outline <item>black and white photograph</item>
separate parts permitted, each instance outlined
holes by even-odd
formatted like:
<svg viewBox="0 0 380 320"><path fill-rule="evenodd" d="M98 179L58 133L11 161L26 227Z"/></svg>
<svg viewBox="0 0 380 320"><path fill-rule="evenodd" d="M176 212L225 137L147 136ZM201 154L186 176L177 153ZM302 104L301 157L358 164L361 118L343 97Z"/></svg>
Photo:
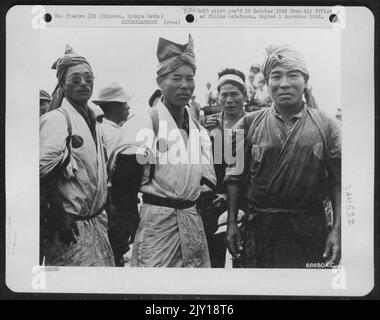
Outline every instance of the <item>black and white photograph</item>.
<svg viewBox="0 0 380 320"><path fill-rule="evenodd" d="M373 115L373 61L359 61L366 66L361 70L350 64L354 55L366 46L369 57L373 56L370 33L349 53L351 43L344 35L354 17L359 17L355 31L361 31L360 22L370 30L367 11L338 9L338 20L330 19L332 8L252 7L92 7L38 6L33 13L43 13L43 21L33 20L32 7L16 7L8 15L9 33L17 34L23 42L8 41L7 53L15 59L18 48L29 47L30 61L9 62L7 81L10 102L16 103L19 114L7 112L8 137L23 143L30 152L7 164L7 172L24 181L25 198L14 198L16 183L7 185L7 282L17 291L128 293L356 295L369 293L373 284L373 161L374 149L358 141L374 140ZM31 24L43 24L38 30L31 28L34 37L26 38L12 23L25 16L29 10ZM33 85L22 93L26 77L18 88L14 85L26 66ZM30 161L30 167L19 169L15 163ZM362 104L359 109L355 107L355 96ZM259 19L250 26L249 19ZM359 131L352 132L354 122Z"/></svg>

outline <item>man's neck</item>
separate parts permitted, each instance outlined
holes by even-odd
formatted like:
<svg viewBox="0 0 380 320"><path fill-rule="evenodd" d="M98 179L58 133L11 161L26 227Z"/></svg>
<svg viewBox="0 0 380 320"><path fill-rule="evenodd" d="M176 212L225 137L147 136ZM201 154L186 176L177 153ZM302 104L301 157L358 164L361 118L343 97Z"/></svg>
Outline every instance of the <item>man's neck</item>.
<svg viewBox="0 0 380 320"><path fill-rule="evenodd" d="M239 113L233 114L228 114L224 112L224 120L231 124L232 126L240 120L244 114L244 112L242 108Z"/></svg>
<svg viewBox="0 0 380 320"><path fill-rule="evenodd" d="M79 108L86 112L87 114L88 110L88 107L87 102L77 102L72 100L68 98L66 98L69 102L69 103L73 105L74 107Z"/></svg>
<svg viewBox="0 0 380 320"><path fill-rule="evenodd" d="M290 106L282 107L275 105L276 110L280 113L281 116L288 120L291 120L293 116L299 113L302 109L303 105L303 101L301 99L301 101L295 104Z"/></svg>
<svg viewBox="0 0 380 320"><path fill-rule="evenodd" d="M240 120L240 119L242 116L244 112L242 108L240 111L234 114L230 114L224 113L224 118L227 120L232 121L236 120Z"/></svg>
<svg viewBox="0 0 380 320"><path fill-rule="evenodd" d="M166 100L164 99L163 103L169 111L172 116L177 124L177 125L181 125L183 123L185 116L185 106L179 107L180 106L175 106L170 103Z"/></svg>

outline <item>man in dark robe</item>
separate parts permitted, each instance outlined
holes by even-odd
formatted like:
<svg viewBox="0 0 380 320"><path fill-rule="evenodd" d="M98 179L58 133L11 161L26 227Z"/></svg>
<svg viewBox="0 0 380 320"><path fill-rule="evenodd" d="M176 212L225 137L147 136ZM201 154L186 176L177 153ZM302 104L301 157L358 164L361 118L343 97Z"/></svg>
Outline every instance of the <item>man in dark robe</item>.
<svg viewBox="0 0 380 320"><path fill-rule="evenodd" d="M245 139L236 142L236 148L245 148L244 173L236 171L237 166L229 168L226 176L228 199L228 226L226 238L230 252L240 263L242 267L273 268L304 268L317 263L323 263L327 266L338 264L340 260L341 194L341 136L340 129L336 121L317 109L315 101L308 87L309 74L304 59L300 53L289 46L267 48L268 56L263 66L263 72L273 100L272 106L248 115L237 124L236 130L243 130ZM333 212L333 225L331 230L327 229L326 216L324 212L323 202L328 195L331 199ZM248 209L242 229L238 228L236 218L238 210L242 202L246 203Z"/></svg>

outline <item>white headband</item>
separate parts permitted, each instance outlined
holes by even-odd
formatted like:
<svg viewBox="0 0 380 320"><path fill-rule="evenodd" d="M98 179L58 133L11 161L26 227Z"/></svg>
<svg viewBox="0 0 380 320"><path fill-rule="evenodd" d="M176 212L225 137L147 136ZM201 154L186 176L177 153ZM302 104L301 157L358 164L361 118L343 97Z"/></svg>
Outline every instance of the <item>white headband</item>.
<svg viewBox="0 0 380 320"><path fill-rule="evenodd" d="M245 84L243 80L238 76L234 74L227 74L220 77L219 82L219 86L223 85L226 81L232 81L236 82L240 84L244 87L245 87Z"/></svg>

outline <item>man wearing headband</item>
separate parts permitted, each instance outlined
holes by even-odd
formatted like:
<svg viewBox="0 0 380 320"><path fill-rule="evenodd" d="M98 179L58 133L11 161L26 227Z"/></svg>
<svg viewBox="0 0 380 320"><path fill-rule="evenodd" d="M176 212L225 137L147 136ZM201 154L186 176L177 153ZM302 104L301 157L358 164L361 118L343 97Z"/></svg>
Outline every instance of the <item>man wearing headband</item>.
<svg viewBox="0 0 380 320"><path fill-rule="evenodd" d="M267 48L267 57L263 66L263 72L273 100L272 106L248 115L237 124L236 130L244 130L245 141L236 141L236 147L245 149L245 169L243 174L234 171L234 167L228 168L226 179L228 192L228 221L227 240L230 253L245 267L272 268L306 268L318 263L330 266L338 264L340 260L341 192L341 133L336 121L317 109L315 101L308 88L309 74L305 61L301 54L290 46ZM328 231L323 203L327 196L331 198L334 217L332 228ZM242 200L246 201L248 206L242 230L237 227L236 216ZM245 191L244 199L240 196Z"/></svg>
<svg viewBox="0 0 380 320"><path fill-rule="evenodd" d="M210 262L206 238L201 219L197 212L195 205L201 193L201 182L213 187L216 180L211 158L211 143L205 129L200 126L197 121L191 118L187 105L194 90L194 77L196 68L192 37L190 36L187 44L181 45L162 38L159 39L157 53L159 63L157 73L157 83L162 93L162 99L147 113L132 119L128 126L124 126L120 141L110 160L111 179L114 191L113 196L120 210L133 211L136 204L136 195L139 190L143 195L143 203L140 213L140 220L133 245L131 267L210 267ZM178 162L171 160L178 150L181 157ZM144 159L149 160L149 154L153 160L144 165ZM162 160L167 155L167 161Z"/></svg>
<svg viewBox="0 0 380 320"><path fill-rule="evenodd" d="M40 128L40 174L41 186L48 190L48 201L50 209L47 215L47 237L45 243L45 264L59 266L114 266L114 260L107 234L107 217L104 208L107 196L107 177L102 132L87 104L92 94L94 77L90 66L86 59L77 55L71 48L67 47L64 57L56 61L52 67L57 70L58 84L53 95L52 110L44 115L41 119Z"/></svg>
<svg viewBox="0 0 380 320"><path fill-rule="evenodd" d="M247 97L247 89L245 83L245 74L237 69L227 68L218 73L218 84L217 89L219 94L218 99L223 111L220 113L206 117L204 125L209 132L212 143L213 141L214 166L217 178L217 186L216 191L217 195L202 211L201 210L209 245L212 267L224 267L226 252L226 247L224 239L225 232L222 225L218 234L214 235L218 228L218 218L225 221L227 213L226 192L224 182L226 166L224 155L224 146L232 132L237 122L246 114L244 110L244 103ZM215 154L217 152L221 153L219 155ZM222 217L219 216L223 213Z"/></svg>

